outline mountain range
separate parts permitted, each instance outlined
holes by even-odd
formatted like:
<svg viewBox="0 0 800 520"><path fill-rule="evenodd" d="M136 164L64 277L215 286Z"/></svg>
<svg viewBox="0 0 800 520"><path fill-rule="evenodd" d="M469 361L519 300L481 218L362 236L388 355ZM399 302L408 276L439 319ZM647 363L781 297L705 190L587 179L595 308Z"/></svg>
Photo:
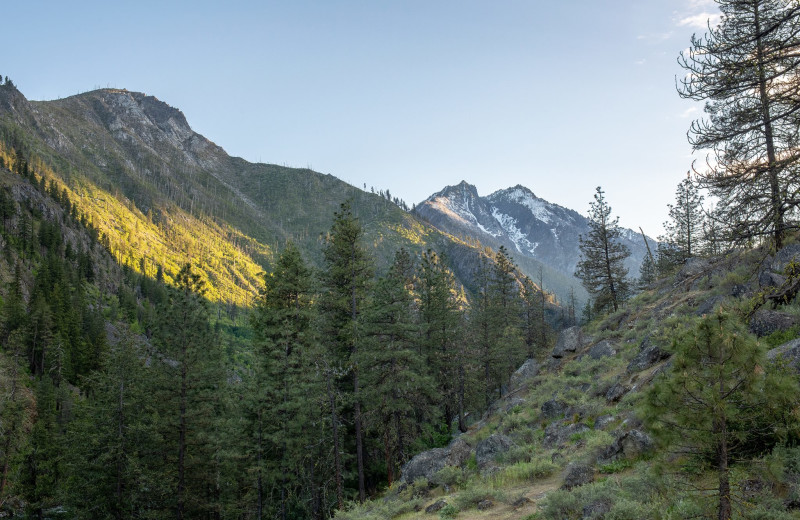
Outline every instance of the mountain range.
<svg viewBox="0 0 800 520"><path fill-rule="evenodd" d="M102 89L52 101L29 101L12 84L0 86L0 128L5 142L10 143L88 215L120 263L148 275L160 268L168 283L187 259L196 264L212 288L211 299L246 305L260 283L260 274L288 240L296 243L314 266L322 265L321 244L339 204L348 199L365 229L366 242L377 257L379 272L401 246L416 252L432 249L446 255L459 281L470 289L479 257L485 253L484 246L508 248L523 273L542 282L563 301L572 287L580 302L586 296L573 274L579 256L578 235L588 233L587 219L574 211L540 199L521 185L480 198L475 187L464 182L435 193L409 213L382 196L360 190L334 177L314 171L246 161L229 155L219 146L193 131L182 112L150 95L118 89ZM634 231L625 230L623 240L632 252L628 267L635 275L646 251L643 243Z"/></svg>
<svg viewBox="0 0 800 520"><path fill-rule="evenodd" d="M463 180L459 185L449 186L434 194L413 209L415 213L439 229L455 236L476 238L483 244L496 248L503 246L509 250L524 270L529 270L528 261L534 260L549 268L547 277L563 291L563 286L575 286L573 275L580 257L579 236L589 234L589 219L577 212L537 197L530 189L520 185L497 191L485 197L479 196L476 187ZM621 242L632 252L625 264L631 276L637 276L641 264L647 254L647 248L641 234L629 229L621 228ZM656 246L656 241L648 237L651 247Z"/></svg>

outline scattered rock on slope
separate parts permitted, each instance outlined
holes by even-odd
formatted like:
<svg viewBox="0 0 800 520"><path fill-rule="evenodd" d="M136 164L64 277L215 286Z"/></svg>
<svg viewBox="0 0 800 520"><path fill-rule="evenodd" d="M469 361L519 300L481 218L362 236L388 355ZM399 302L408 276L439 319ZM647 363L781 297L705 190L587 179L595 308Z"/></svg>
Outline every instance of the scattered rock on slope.
<svg viewBox="0 0 800 520"><path fill-rule="evenodd" d="M583 347L584 339L582 331L580 326L574 326L563 330L560 333L555 347L552 353L552 358L560 358L569 353L574 353Z"/></svg>
<svg viewBox="0 0 800 520"><path fill-rule="evenodd" d="M770 360L783 360L793 369L800 374L800 338L790 341L771 350L767 353L767 358Z"/></svg>

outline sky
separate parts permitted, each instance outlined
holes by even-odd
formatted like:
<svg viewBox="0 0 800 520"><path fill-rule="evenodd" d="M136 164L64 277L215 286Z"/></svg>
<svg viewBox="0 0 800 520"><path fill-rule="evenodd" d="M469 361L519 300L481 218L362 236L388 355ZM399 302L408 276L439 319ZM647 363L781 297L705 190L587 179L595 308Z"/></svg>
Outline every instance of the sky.
<svg viewBox="0 0 800 520"><path fill-rule="evenodd" d="M601 186L621 225L659 235L677 186L695 160L705 161L705 151L693 152L685 137L692 119L702 117L702 105L678 97L674 81L684 74L675 60L695 33L702 34L719 15L714 0L407 0L163 1L28 0L4 4L4 23L0 31L0 75L9 76L29 100L50 100L108 86L150 94L184 112L191 127L234 155L251 161L309 168L338 177L357 186L390 191L410 205L463 180L475 185L481 195L520 184L547 200L586 214L597 186Z"/></svg>

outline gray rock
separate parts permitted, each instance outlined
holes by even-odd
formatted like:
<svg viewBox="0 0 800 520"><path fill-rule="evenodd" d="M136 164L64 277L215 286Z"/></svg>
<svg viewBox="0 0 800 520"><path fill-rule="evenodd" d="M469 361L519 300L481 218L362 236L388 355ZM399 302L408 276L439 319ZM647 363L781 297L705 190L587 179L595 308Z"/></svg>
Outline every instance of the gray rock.
<svg viewBox="0 0 800 520"><path fill-rule="evenodd" d="M640 351L628 365L627 370L628 373L633 373L642 371L669 357L669 353L662 350L656 345L651 344Z"/></svg>
<svg viewBox="0 0 800 520"><path fill-rule="evenodd" d="M718 295L707 299L700 304L695 312L695 316L701 316L706 315L712 312L718 305L724 301L725 297Z"/></svg>
<svg viewBox="0 0 800 520"><path fill-rule="evenodd" d="M508 436L501 434L494 434L479 442L476 447L476 461L479 468L483 468L495 460L500 455L508 451L514 444L512 440Z"/></svg>
<svg viewBox="0 0 800 520"><path fill-rule="evenodd" d="M613 443L604 450L598 458L599 461L608 462L624 458L634 458L647 453L653 450L654 444L651 438L645 433L637 429L633 429L618 436Z"/></svg>
<svg viewBox="0 0 800 520"><path fill-rule="evenodd" d="M676 275L676 282L681 283L689 279L696 278L706 273L711 269L712 263L710 259L694 257L686 260L686 262Z"/></svg>
<svg viewBox="0 0 800 520"><path fill-rule="evenodd" d="M787 330L796 324L795 319L790 315L777 311L762 308L755 312L750 321L750 331L759 337L763 337L778 331L783 331Z"/></svg>
<svg viewBox="0 0 800 520"><path fill-rule="evenodd" d="M605 397L608 402L616 402L620 400L626 393L630 391L630 387L627 386L620 383L616 383L606 392Z"/></svg>
<svg viewBox="0 0 800 520"><path fill-rule="evenodd" d="M796 263L800 263L800 244L790 244L781 249L774 257L770 263L769 267L773 272L783 273L786 265L793 261Z"/></svg>
<svg viewBox="0 0 800 520"><path fill-rule="evenodd" d="M573 435L582 433L589 430L588 426L582 423L577 423L566 425L559 423L554 423L545 427L545 434L542 442L542 446L548 449L554 448L565 444Z"/></svg>
<svg viewBox="0 0 800 520"><path fill-rule="evenodd" d="M768 351L766 355L768 360L780 360L786 363L790 367L797 372L800 373L800 338L789 341L786 343Z"/></svg>
<svg viewBox="0 0 800 520"><path fill-rule="evenodd" d="M605 357L614 356L617 352L612 343L608 340L604 340L594 345L589 349L588 354L589 357L596 360Z"/></svg>
<svg viewBox="0 0 800 520"><path fill-rule="evenodd" d="M440 499L434 503L430 505L425 509L425 513L429 514L433 514L438 512L442 509L447 506L447 502L443 499Z"/></svg>
<svg viewBox="0 0 800 520"><path fill-rule="evenodd" d="M615 421L615 417L612 415L602 415L596 419L594 425L595 429L603 429L607 426Z"/></svg>
<svg viewBox="0 0 800 520"><path fill-rule="evenodd" d="M401 481L408 483L412 483L419 478L425 478L429 479L437 472L445 466L462 466L469 457L471 453L471 448L461 437L454 439L446 448L435 448L418 454L401 467Z"/></svg>
<svg viewBox="0 0 800 520"><path fill-rule="evenodd" d="M606 514L610 512L613 504L607 499L598 499L583 508L582 515L583 513L582 519L600 519L604 518Z"/></svg>
<svg viewBox="0 0 800 520"><path fill-rule="evenodd" d="M489 499L485 499L480 501L477 505L477 509L482 511L487 510L493 507L494 503Z"/></svg>
<svg viewBox="0 0 800 520"><path fill-rule="evenodd" d="M750 291L747 285L743 284L737 284L730 288L729 295L738 298L742 298L746 296Z"/></svg>
<svg viewBox="0 0 800 520"><path fill-rule="evenodd" d="M537 376L540 370L539 364L533 359L528 359L511 375L509 387L512 389L518 388L527 381Z"/></svg>
<svg viewBox="0 0 800 520"><path fill-rule="evenodd" d="M594 480L594 472L592 468L584 464L576 463L572 463L565 468L564 481L561 488L567 490L590 483Z"/></svg>
<svg viewBox="0 0 800 520"><path fill-rule="evenodd" d="M567 404L561 401L555 399L551 399L542 404L541 409L542 417L548 419L560 418L566 414L568 410Z"/></svg>
<svg viewBox="0 0 800 520"><path fill-rule="evenodd" d="M765 270L760 273L758 279L759 287L764 288L773 287L771 288L776 288L780 287L785 283L786 279L784 275Z"/></svg>
<svg viewBox="0 0 800 520"><path fill-rule="evenodd" d="M574 353L583 347L584 340L581 328L578 326L574 326L563 330L560 333L555 347L552 353L552 358L560 358L569 353Z"/></svg>

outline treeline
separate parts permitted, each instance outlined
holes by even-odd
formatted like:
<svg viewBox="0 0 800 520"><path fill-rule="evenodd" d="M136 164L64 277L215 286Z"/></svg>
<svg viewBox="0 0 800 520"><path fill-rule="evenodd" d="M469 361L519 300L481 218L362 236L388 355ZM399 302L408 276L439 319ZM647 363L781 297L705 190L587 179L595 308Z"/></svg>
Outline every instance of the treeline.
<svg viewBox="0 0 800 520"><path fill-rule="evenodd" d="M521 278L504 249L483 258L478 271L479 291L469 298L455 280L446 260L431 250L418 256L401 249L386 274L376 278L374 261L362 243L362 229L346 203L336 214L324 245L324 268L314 273L290 243L267 274L247 332L230 325L223 314L211 312L200 276L187 264L175 277L175 288L116 265L102 245L102 238L58 186L45 183L29 168L23 143L18 143L6 164L19 173L0 188L4 283L0 308L0 387L3 396L0 411L0 507L6 515L36 518L325 518L348 501L362 499L397 479L402 465L420 450L446 444L457 429L464 430L503 392L512 372L527 358L542 352L554 336L544 317L545 297L530 280Z"/></svg>

